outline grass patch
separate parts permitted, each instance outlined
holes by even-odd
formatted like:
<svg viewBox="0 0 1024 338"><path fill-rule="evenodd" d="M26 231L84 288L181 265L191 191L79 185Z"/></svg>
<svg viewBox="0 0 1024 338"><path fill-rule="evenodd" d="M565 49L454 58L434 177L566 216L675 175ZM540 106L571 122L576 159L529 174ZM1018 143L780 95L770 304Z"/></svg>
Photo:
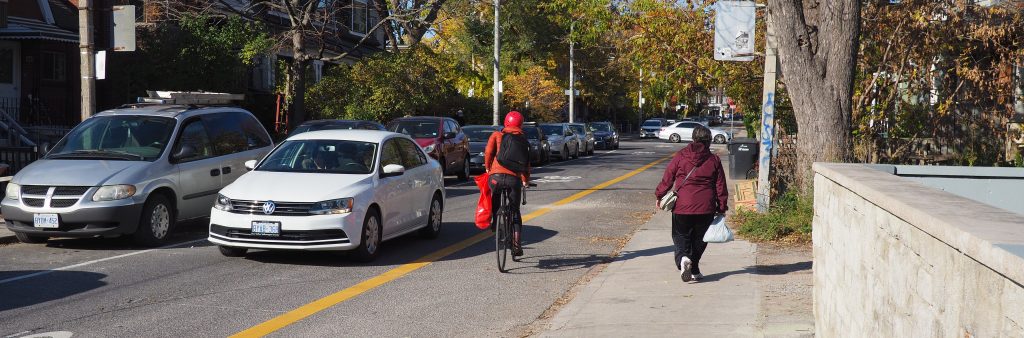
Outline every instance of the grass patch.
<svg viewBox="0 0 1024 338"><path fill-rule="evenodd" d="M811 238L813 214L813 201L812 197L806 197L791 193L787 194L773 201L769 211L763 214L754 211L738 210L732 218L733 223L738 225L737 233L745 238L756 242L779 241L808 242Z"/></svg>

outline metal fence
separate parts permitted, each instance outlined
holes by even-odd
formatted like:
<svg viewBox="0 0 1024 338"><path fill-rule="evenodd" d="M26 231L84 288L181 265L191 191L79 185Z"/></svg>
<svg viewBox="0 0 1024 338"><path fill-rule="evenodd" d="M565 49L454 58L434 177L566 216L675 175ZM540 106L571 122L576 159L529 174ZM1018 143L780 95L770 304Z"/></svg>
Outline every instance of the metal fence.
<svg viewBox="0 0 1024 338"><path fill-rule="evenodd" d="M39 158L39 153L37 147L0 147L0 163L6 164L8 167L6 171L0 175L1 176L12 176L22 169L30 164Z"/></svg>

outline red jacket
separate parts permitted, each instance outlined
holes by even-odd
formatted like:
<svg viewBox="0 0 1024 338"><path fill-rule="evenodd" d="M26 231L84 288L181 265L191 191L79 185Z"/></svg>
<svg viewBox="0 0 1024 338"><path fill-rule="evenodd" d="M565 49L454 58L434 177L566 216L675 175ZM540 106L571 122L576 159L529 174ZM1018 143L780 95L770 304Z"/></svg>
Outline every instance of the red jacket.
<svg viewBox="0 0 1024 338"><path fill-rule="evenodd" d="M530 165L527 163L527 170L524 174L518 175L512 171L502 166L497 160L497 154L501 144L503 133L519 134L523 134L523 132L520 128L510 127L506 127L501 131L495 131L489 138L484 152L485 160L484 162L487 172L491 174L506 174L520 177L523 182L528 182L530 174Z"/></svg>
<svg viewBox="0 0 1024 338"><path fill-rule="evenodd" d="M679 189L675 206L673 213L678 214L690 215L724 213L728 210L728 193L724 170L720 158L710 152L706 144L698 142L693 142L675 155L664 173L663 178L656 191L656 196L659 200L672 189ZM696 165L696 168L682 187L678 186Z"/></svg>

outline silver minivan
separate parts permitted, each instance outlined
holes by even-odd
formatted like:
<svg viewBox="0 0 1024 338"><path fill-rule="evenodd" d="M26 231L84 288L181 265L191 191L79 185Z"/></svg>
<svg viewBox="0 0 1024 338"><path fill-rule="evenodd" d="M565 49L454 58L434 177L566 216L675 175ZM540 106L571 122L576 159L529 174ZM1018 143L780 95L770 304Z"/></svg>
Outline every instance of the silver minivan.
<svg viewBox="0 0 1024 338"><path fill-rule="evenodd" d="M40 159L17 173L7 187L1 208L8 227L24 243L41 243L52 237L82 237L131 235L137 243L149 246L161 245L178 221L207 217L219 190L246 172L245 161L262 159L273 147L271 136L251 113L239 108L155 104L104 111L80 123Z"/></svg>

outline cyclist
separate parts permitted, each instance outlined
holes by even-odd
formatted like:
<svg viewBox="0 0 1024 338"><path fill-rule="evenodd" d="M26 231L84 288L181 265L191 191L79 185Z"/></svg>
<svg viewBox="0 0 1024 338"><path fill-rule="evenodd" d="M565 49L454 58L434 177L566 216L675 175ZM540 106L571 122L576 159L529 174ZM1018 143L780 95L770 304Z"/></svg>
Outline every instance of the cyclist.
<svg viewBox="0 0 1024 338"><path fill-rule="evenodd" d="M515 228L521 228L522 222L520 207L523 187L527 186L530 174L529 157L529 144L521 128L523 123L523 117L518 111L511 111L506 116L504 122L504 130L493 132L488 141L485 151L485 169L490 175L488 183L491 189L492 212L491 217L491 231L495 230L495 219L501 206L501 193L503 189L510 189L511 204L508 209L512 214ZM513 235L513 242L512 253L514 257L523 255L519 232L515 231ZM504 138L510 138L506 143Z"/></svg>

